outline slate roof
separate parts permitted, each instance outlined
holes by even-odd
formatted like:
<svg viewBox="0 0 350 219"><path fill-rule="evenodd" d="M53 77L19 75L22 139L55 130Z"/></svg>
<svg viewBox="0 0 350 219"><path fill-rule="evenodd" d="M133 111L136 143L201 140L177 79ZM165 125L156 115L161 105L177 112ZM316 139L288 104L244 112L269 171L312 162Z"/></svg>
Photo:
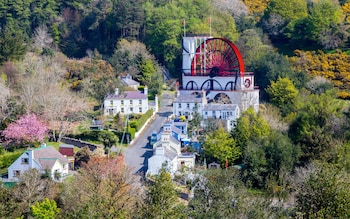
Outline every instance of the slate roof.
<svg viewBox="0 0 350 219"><path fill-rule="evenodd" d="M45 147L34 149L33 150L34 160L42 166L42 168L52 167L54 163L55 163L57 159L63 164L68 164L69 162L67 158L65 157L53 147L49 146L50 147Z"/></svg>
<svg viewBox="0 0 350 219"><path fill-rule="evenodd" d="M129 86L139 86L140 84L140 83L134 80L127 77L122 77L122 81L124 85Z"/></svg>
<svg viewBox="0 0 350 219"><path fill-rule="evenodd" d="M171 128L172 131L177 134L181 134L181 130L174 125L172 125Z"/></svg>
<svg viewBox="0 0 350 219"><path fill-rule="evenodd" d="M181 142L173 136L171 135L170 134L169 140L176 144L180 144Z"/></svg>
<svg viewBox="0 0 350 219"><path fill-rule="evenodd" d="M39 158L39 162L41 167L43 168L41 169L52 169L52 168L58 159L56 158Z"/></svg>
<svg viewBox="0 0 350 219"><path fill-rule="evenodd" d="M202 97L198 95L181 95L179 96L174 99L174 103L201 103L202 101Z"/></svg>
<svg viewBox="0 0 350 219"><path fill-rule="evenodd" d="M228 110L236 110L237 106L238 108L237 104L207 104L206 106L205 104L203 111L211 111Z"/></svg>
<svg viewBox="0 0 350 219"><path fill-rule="evenodd" d="M172 150L168 149L170 148L164 147L164 156L170 159L171 160L172 160L177 157L177 155L176 151Z"/></svg>
<svg viewBox="0 0 350 219"><path fill-rule="evenodd" d="M119 99L121 100L122 99L145 99L149 98L145 94L140 92L141 91L124 91L124 92L118 95L112 94L109 95L105 98L108 99L117 99L115 100Z"/></svg>

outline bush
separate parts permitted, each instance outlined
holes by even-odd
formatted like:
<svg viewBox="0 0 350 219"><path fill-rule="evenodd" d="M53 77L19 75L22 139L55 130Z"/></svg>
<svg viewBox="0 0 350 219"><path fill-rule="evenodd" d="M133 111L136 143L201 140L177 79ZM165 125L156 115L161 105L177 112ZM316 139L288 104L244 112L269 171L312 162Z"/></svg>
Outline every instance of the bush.
<svg viewBox="0 0 350 219"><path fill-rule="evenodd" d="M129 132L127 132L131 135L131 139L135 138L136 129L134 128L129 128Z"/></svg>
<svg viewBox="0 0 350 219"><path fill-rule="evenodd" d="M99 141L98 137L99 133L99 131L97 131L93 130L93 131L92 131L89 130L85 131L80 134L74 135L72 135L68 136L76 139L79 139L85 141Z"/></svg>
<svg viewBox="0 0 350 219"><path fill-rule="evenodd" d="M153 114L153 110L149 110L144 114L143 114L139 119L135 121L131 121L130 123L130 127L136 129L136 131L138 131L142 128L145 123Z"/></svg>
<svg viewBox="0 0 350 219"><path fill-rule="evenodd" d="M17 150L19 151L9 153L5 153L5 154L0 156L0 169L8 168L23 152L25 150Z"/></svg>

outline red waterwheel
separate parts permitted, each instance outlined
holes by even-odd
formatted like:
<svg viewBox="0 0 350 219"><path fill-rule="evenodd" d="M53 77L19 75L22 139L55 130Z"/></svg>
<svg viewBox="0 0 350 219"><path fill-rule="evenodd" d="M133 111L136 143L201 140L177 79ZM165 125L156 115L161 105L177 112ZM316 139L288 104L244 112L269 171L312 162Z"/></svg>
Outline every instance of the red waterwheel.
<svg viewBox="0 0 350 219"><path fill-rule="evenodd" d="M212 77L217 76L226 76L240 74L244 74L244 65L242 57L237 47L233 43L226 39L222 38L211 38L203 42L196 50L196 52L191 64L191 75L194 76L198 75L204 76L208 76L208 75Z"/></svg>

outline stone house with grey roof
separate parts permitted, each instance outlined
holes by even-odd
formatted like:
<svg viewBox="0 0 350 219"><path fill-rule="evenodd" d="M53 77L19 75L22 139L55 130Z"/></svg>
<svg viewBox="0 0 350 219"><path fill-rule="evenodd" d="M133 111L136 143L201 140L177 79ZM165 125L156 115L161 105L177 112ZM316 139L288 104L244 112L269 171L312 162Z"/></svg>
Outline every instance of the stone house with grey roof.
<svg viewBox="0 0 350 219"><path fill-rule="evenodd" d="M29 149L22 154L19 158L12 163L8 169L8 181L18 181L20 175L27 170L35 168L43 174L48 174L52 179L56 181L60 181L62 177L68 175L69 167L68 168L69 163L68 159L51 146L47 147L44 143L40 148L33 148Z"/></svg>
<svg viewBox="0 0 350 219"><path fill-rule="evenodd" d="M134 89L135 90L137 90L140 85L140 83L132 79L132 76L130 74L126 74L126 75L121 77L121 81L124 86L130 87Z"/></svg>

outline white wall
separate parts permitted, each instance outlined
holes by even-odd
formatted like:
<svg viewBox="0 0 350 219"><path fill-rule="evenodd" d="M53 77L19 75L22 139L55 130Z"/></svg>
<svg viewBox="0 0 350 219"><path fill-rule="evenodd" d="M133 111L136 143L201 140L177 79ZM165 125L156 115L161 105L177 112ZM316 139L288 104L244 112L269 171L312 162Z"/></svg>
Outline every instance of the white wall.
<svg viewBox="0 0 350 219"><path fill-rule="evenodd" d="M115 115L119 112L123 114L143 114L147 112L149 108L148 107L148 99L126 99L122 100L118 99L108 99L104 100L104 114L105 116L110 115ZM141 107L141 112L140 110Z"/></svg>

